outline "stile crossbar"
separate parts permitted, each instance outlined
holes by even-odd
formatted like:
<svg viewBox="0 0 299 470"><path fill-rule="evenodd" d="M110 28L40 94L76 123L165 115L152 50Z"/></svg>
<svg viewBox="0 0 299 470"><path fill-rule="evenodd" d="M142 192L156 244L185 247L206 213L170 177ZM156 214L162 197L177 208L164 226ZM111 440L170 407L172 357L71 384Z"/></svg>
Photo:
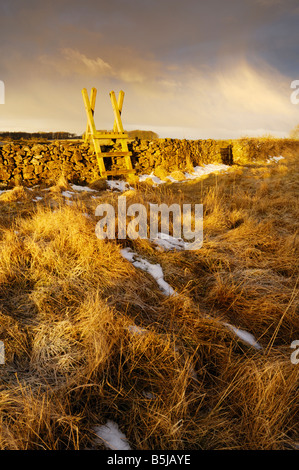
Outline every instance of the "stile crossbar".
<svg viewBox="0 0 299 470"><path fill-rule="evenodd" d="M90 99L85 87L82 91L83 99L87 117L87 124L84 141L92 141L96 155L101 177L106 177L110 175L114 176L119 175L131 175L135 173L135 171L132 166L131 157L132 153L128 149L128 134L125 133L121 119L121 115L124 98L124 92L120 90L117 101L114 91L110 91L110 97L114 114L114 118L113 131L109 132L97 131L94 120L94 114L97 90L95 87L91 89ZM107 171L105 166L104 159L106 157L123 157L124 159L125 167L120 169ZM121 142L121 151L103 152L101 148L101 142L108 139Z"/></svg>

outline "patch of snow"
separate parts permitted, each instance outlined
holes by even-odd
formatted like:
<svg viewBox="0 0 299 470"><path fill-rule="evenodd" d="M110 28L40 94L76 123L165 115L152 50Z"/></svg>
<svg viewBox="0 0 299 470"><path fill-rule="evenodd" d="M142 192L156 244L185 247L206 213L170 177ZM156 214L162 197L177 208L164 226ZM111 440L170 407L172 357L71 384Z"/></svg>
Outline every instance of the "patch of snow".
<svg viewBox="0 0 299 470"><path fill-rule="evenodd" d="M152 173L148 175L149 174L140 175L139 178L139 182L142 182L146 180L146 179L150 179L152 180L154 184L158 185L166 182L164 181L163 181L158 177L154 175L154 172L152 172Z"/></svg>
<svg viewBox="0 0 299 470"><path fill-rule="evenodd" d="M156 396L150 392L144 391L143 390L143 394L145 397L146 398L151 400L156 398Z"/></svg>
<svg viewBox="0 0 299 470"><path fill-rule="evenodd" d="M143 182L147 179L151 179L155 185L159 185L165 183L169 181L176 183L177 182L183 182L189 180L195 179L207 174L217 172L227 172L230 166L222 164L203 164L202 166L198 166L194 167L194 171L192 173L184 172L185 180L179 181L173 177L169 175L165 181L162 180L158 177L153 174L155 173L140 175L139 178L139 182Z"/></svg>
<svg viewBox="0 0 299 470"><path fill-rule="evenodd" d="M270 155L267 161L267 163L268 163L274 162L279 163L277 162L281 160L285 158L282 156L275 157L274 155L273 157L271 156Z"/></svg>
<svg viewBox="0 0 299 470"><path fill-rule="evenodd" d="M139 327L136 325L130 325L128 328L129 331L134 334L135 333L141 335L142 335L147 333L147 330L143 328Z"/></svg>
<svg viewBox="0 0 299 470"><path fill-rule="evenodd" d="M128 444L126 436L120 431L118 425L114 422L109 419L105 425L95 427L94 430L99 438L103 441L106 446L112 450L132 450L129 444Z"/></svg>
<svg viewBox="0 0 299 470"><path fill-rule="evenodd" d="M92 189L87 186L83 186L72 184L71 186L73 190L80 191L94 192L97 190L93 189Z"/></svg>
<svg viewBox="0 0 299 470"><path fill-rule="evenodd" d="M219 171L221 172L225 172L229 170L230 166L223 164L205 164L203 165L194 167L194 172L192 173L185 173L186 180L195 179L204 175L205 175Z"/></svg>
<svg viewBox="0 0 299 470"><path fill-rule="evenodd" d="M135 253L129 248L123 248L125 249L121 249L121 253L124 258L133 263L134 259L134 257Z"/></svg>
<svg viewBox="0 0 299 470"><path fill-rule="evenodd" d="M246 331L233 326L227 323L224 323L224 325L231 329L238 337L246 343L258 350L260 350L263 348L262 347L256 340L254 336Z"/></svg>
<svg viewBox="0 0 299 470"><path fill-rule="evenodd" d="M116 190L122 192L129 190L133 190L135 189L131 187L128 182L119 180L110 180L106 182L108 186L111 190Z"/></svg>
<svg viewBox="0 0 299 470"><path fill-rule="evenodd" d="M169 175L165 178L168 178L166 179L174 183L178 183L180 181L178 180L173 177Z"/></svg>
<svg viewBox="0 0 299 470"><path fill-rule="evenodd" d="M133 264L137 268L149 273L156 281L160 288L163 293L168 296L177 295L173 289L164 279L163 272L162 268L160 264L152 264L135 253L129 248L125 248L121 250L122 256Z"/></svg>
<svg viewBox="0 0 299 470"><path fill-rule="evenodd" d="M42 197L38 196L37 196L33 199L31 200L35 202L36 202L43 199Z"/></svg>
<svg viewBox="0 0 299 470"><path fill-rule="evenodd" d="M157 249L161 251L166 250L170 251L171 250L185 250L187 245L188 245L183 239L179 238L175 238L170 235L166 234L162 232L157 233L157 238L155 238L151 240L154 244L158 245Z"/></svg>
<svg viewBox="0 0 299 470"><path fill-rule="evenodd" d="M61 194L65 197L70 198L76 193L68 191L63 191Z"/></svg>

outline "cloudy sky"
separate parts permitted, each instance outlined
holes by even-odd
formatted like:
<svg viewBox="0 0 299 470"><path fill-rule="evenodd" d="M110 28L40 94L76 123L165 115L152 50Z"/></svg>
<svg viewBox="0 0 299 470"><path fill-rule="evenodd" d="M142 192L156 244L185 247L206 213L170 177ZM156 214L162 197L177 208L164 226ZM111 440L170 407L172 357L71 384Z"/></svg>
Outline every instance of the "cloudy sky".
<svg viewBox="0 0 299 470"><path fill-rule="evenodd" d="M125 98L122 117L125 129L148 129L157 132L160 137L172 137L192 139L209 138L232 138L247 135L259 135L270 134L284 136L299 122L299 106L291 103L291 82L299 79L298 43L299 0L64 0L41 1L29 0L0 0L0 79L5 83L5 104L0 104L0 130L49 131L61 130L79 133L84 132L86 125L81 89L94 87L98 89L95 117L97 129L110 129L114 120L108 92L125 90Z"/></svg>

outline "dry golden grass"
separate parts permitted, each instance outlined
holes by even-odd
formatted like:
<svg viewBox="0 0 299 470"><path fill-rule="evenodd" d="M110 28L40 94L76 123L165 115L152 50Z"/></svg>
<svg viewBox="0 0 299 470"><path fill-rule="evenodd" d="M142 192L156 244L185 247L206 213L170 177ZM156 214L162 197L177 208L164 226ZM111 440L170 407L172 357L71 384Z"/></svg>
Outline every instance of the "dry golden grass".
<svg viewBox="0 0 299 470"><path fill-rule="evenodd" d="M18 187L0 196L0 294L1 298L0 339L5 345L6 361L0 368L0 449L104 449L103 444L96 443L94 428L110 419L118 423L133 449L295 449L299 439L298 418L299 365L291 364L291 341L299 339L298 284L298 226L299 216L298 193L298 157L290 155L281 163L235 166L229 173L214 175L187 183L167 183L157 188L143 182L127 193L127 203L204 203L204 245L199 251L167 252L159 251L147 240L99 240L95 235L95 208L101 201L117 205L118 193L109 191L77 192L70 200L63 191L74 191L63 178L50 191L40 187L29 189ZM177 296L165 297L152 277L134 266L122 257L119 249L128 246L152 263L158 263L163 267L164 279L178 292ZM244 329L256 337L263 349L257 350L247 345L228 328L225 323Z"/></svg>

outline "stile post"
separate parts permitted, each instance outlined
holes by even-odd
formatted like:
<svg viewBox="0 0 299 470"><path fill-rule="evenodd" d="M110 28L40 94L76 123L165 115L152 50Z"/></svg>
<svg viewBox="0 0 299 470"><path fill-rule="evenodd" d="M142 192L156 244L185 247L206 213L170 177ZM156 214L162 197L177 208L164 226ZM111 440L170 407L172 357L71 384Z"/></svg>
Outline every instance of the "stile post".
<svg viewBox="0 0 299 470"><path fill-rule="evenodd" d="M117 101L113 90L110 92L110 96L114 115L113 132L101 132L96 130L94 119L95 104L97 91L96 88L92 88L90 98L88 96L86 88L82 88L82 93L87 119L87 123L85 137L85 142L92 141L93 143L101 176L105 177L109 175L115 175L126 174L131 177L135 172L132 166L131 157L131 153L128 149L127 141L129 136L125 133L121 119L121 115L124 98L124 92L120 90ZM124 157L125 169L106 171L104 160L105 157L114 157ZM102 152L100 143L101 139L110 139L121 142L121 152Z"/></svg>

